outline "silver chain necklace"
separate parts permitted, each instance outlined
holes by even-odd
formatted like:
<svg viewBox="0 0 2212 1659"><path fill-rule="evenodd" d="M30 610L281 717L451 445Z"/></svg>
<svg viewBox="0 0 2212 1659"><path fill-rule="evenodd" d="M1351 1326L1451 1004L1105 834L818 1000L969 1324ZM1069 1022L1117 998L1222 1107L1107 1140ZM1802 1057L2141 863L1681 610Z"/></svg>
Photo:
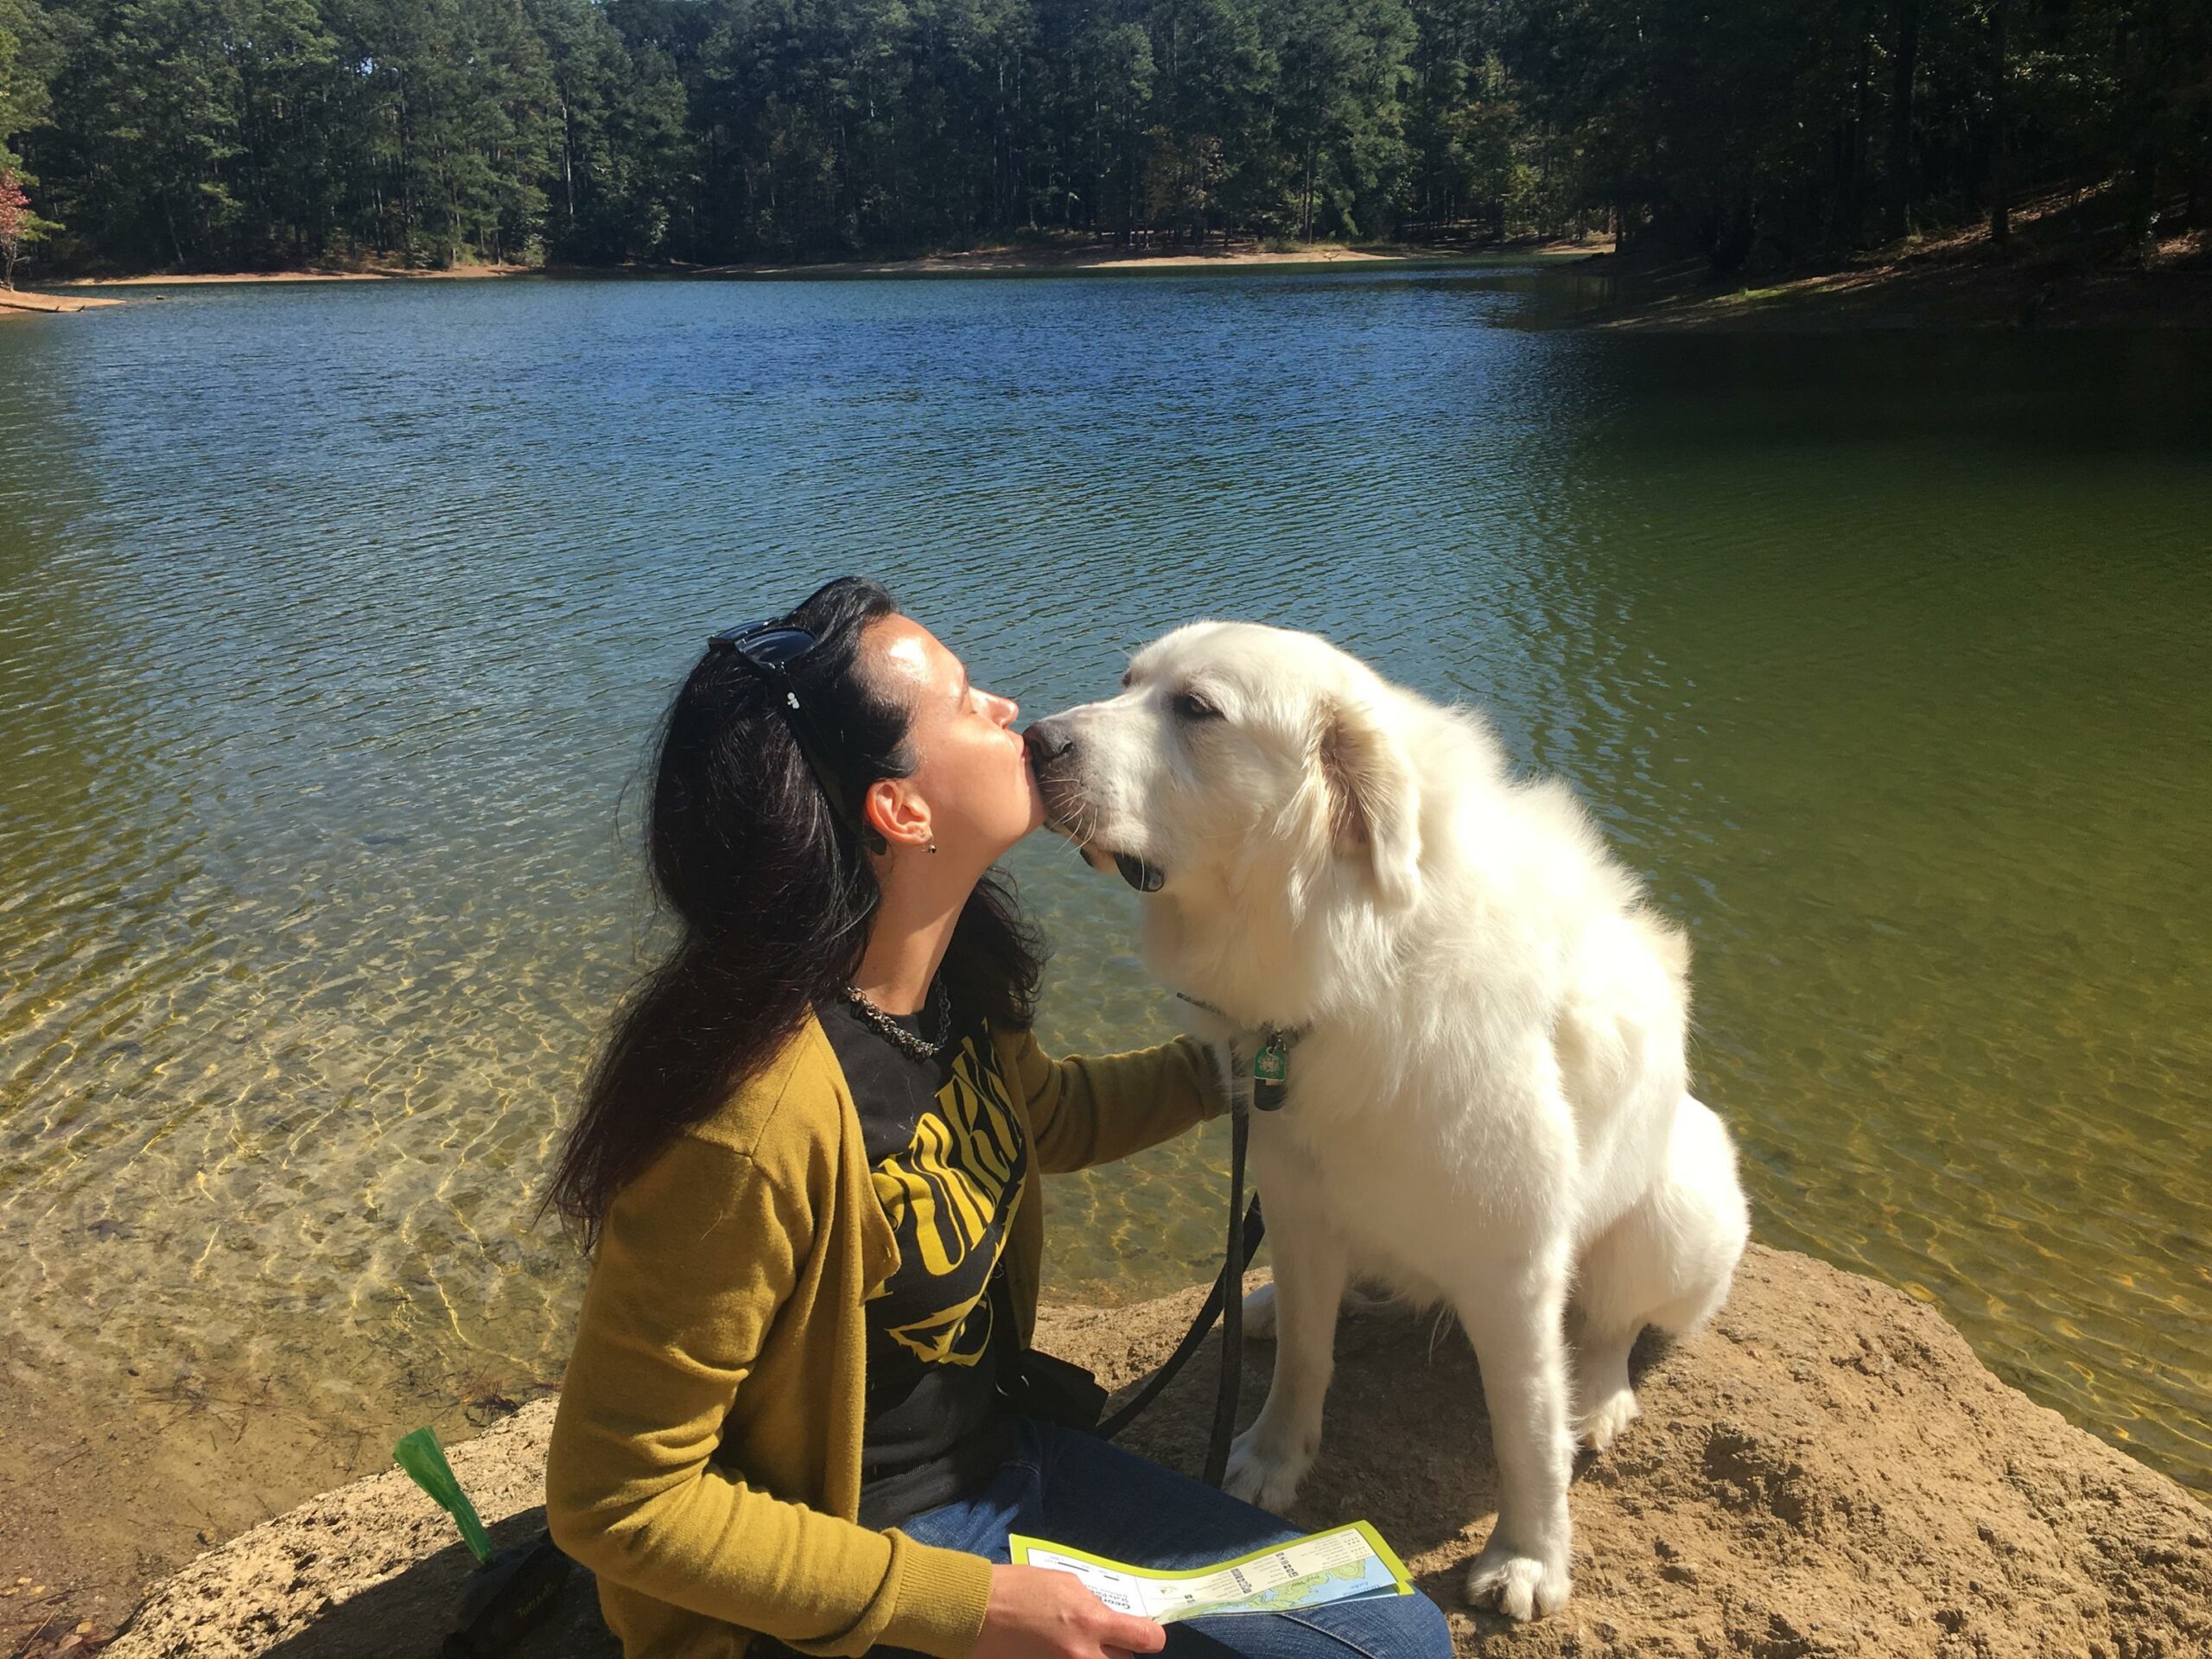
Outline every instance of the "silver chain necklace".
<svg viewBox="0 0 2212 1659"><path fill-rule="evenodd" d="M876 1005L856 987L848 982L843 995L868 1024L904 1052L919 1060L933 1060L944 1047L952 1032L949 999L941 977L932 982L931 1003L938 1033L936 1041L928 1041L904 1026Z"/></svg>

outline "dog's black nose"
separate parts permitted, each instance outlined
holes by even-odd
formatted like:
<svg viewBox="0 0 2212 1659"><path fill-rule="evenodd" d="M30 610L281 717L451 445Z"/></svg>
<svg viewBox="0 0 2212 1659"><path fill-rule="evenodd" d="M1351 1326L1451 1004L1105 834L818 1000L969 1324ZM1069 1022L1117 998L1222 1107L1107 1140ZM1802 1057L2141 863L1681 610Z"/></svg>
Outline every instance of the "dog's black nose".
<svg viewBox="0 0 2212 1659"><path fill-rule="evenodd" d="M1065 733L1065 728L1056 724L1056 716L1033 721L1024 732L1024 740L1029 751L1033 766L1041 766L1060 759L1073 748L1073 738Z"/></svg>

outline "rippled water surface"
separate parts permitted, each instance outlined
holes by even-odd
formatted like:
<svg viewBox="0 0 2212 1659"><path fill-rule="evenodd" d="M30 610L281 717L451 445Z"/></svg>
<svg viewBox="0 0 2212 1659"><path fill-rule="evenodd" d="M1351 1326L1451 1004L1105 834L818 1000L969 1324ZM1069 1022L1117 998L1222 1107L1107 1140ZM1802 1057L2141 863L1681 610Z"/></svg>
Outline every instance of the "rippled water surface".
<svg viewBox="0 0 2212 1659"><path fill-rule="evenodd" d="M0 335L0 1317L7 1382L54 1433L204 1447L137 1489L135 1526L167 1549L180 1527L243 1524L238 1460L275 1505L362 1466L415 1421L460 1422L558 1377L581 1270L531 1209L600 1021L651 945L626 798L654 712L710 628L785 606L827 574L878 573L990 683L1040 711L1099 691L1135 642L1199 613L1314 626L1430 694L1487 707L1520 760L1567 774L1697 943L1699 1084L1742 1137L1761 1237L1872 1272L1941 1306L2003 1376L2163 1470L2212 1486L2211 912L2206 638L2212 607L2212 358L2201 340L2039 337L1656 338L1534 330L1548 277L1362 272L999 282L481 283L178 290ZM1202 1277L1217 1242L1217 1140L1055 1187L1052 1272L1064 1293L1137 1297ZM1058 949L1044 1034L1061 1047L1136 1044L1173 1027L1131 950L1132 895L1043 842L1014 861Z"/></svg>

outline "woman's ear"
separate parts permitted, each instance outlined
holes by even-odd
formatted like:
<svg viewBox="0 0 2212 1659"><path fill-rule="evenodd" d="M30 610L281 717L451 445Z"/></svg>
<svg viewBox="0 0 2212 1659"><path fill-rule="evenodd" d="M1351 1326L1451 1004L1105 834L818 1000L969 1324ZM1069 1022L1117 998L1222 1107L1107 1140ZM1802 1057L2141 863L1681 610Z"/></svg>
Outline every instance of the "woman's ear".
<svg viewBox="0 0 2212 1659"><path fill-rule="evenodd" d="M1335 847L1339 855L1366 861L1382 908L1397 911L1413 904L1420 891L1419 783L1407 756L1371 703L1340 697L1325 707L1317 761L1327 794Z"/></svg>
<svg viewBox="0 0 2212 1659"><path fill-rule="evenodd" d="M927 804L906 779L879 779L869 785L861 802L863 824L890 848L912 847L918 849L932 845L931 820Z"/></svg>

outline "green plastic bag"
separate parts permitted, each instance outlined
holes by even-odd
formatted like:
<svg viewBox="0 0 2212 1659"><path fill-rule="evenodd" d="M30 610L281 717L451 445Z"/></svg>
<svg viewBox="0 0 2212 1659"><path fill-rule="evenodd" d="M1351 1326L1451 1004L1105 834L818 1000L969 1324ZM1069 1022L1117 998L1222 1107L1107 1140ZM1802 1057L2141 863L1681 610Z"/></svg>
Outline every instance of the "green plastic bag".
<svg viewBox="0 0 2212 1659"><path fill-rule="evenodd" d="M478 1514L461 1488L431 1428L424 1426L403 1437L393 1448L394 1459L431 1498L454 1517L480 1567L488 1566L494 1558L491 1542Z"/></svg>

